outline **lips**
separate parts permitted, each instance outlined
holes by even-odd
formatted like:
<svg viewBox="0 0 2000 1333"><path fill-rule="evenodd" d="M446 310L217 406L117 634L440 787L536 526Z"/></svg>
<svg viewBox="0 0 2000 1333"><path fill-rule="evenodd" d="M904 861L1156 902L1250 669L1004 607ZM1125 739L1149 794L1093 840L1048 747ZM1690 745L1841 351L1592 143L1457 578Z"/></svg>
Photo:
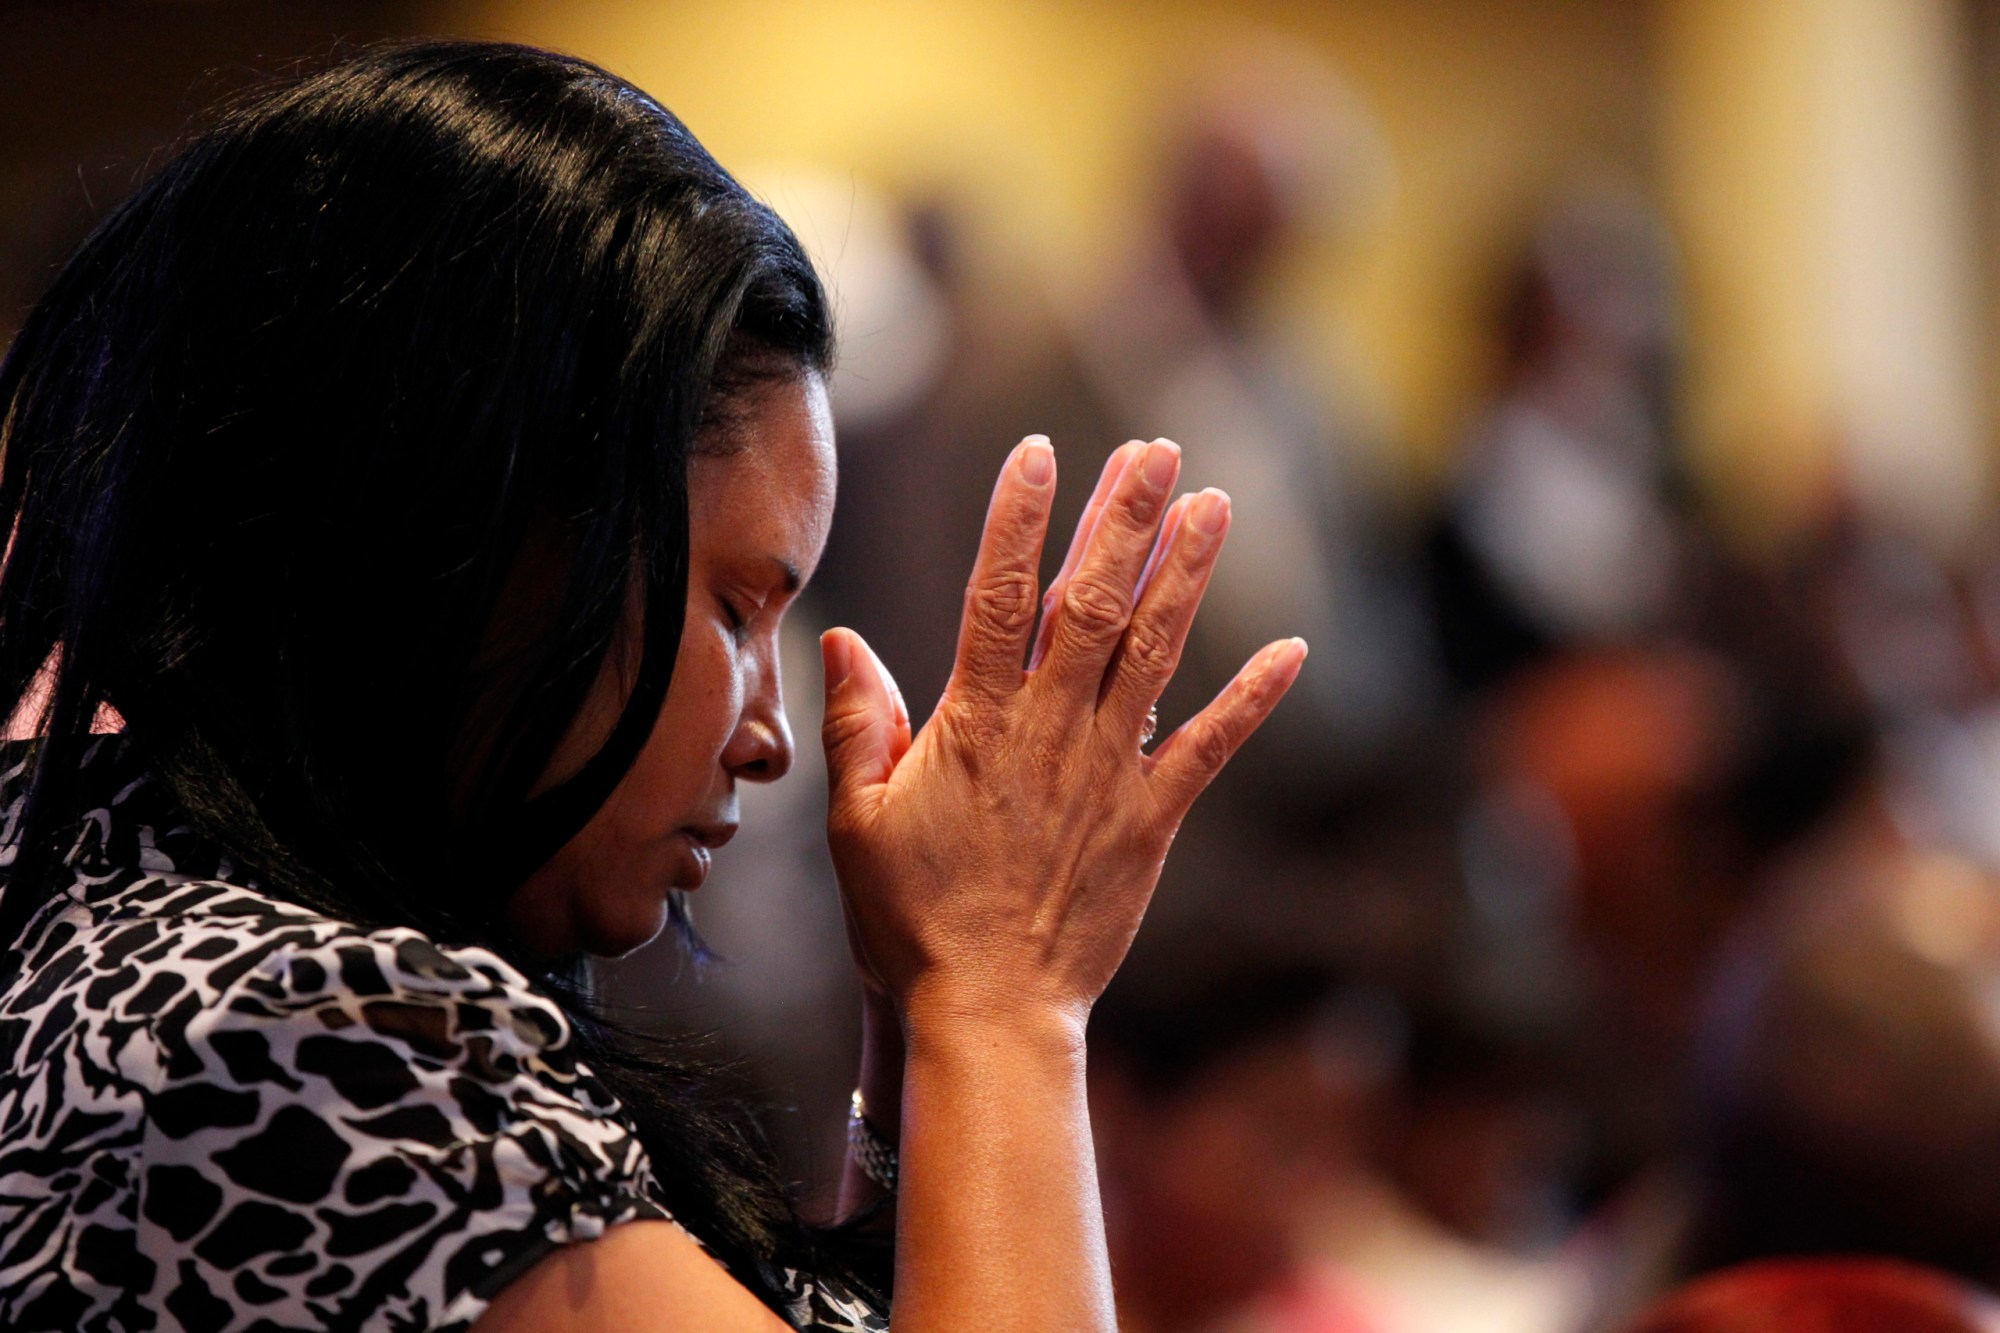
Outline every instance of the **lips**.
<svg viewBox="0 0 2000 1333"><path fill-rule="evenodd" d="M692 843L710 850L719 849L735 836L739 825L733 822L716 822L700 824L691 824L683 827L682 831Z"/></svg>
<svg viewBox="0 0 2000 1333"><path fill-rule="evenodd" d="M681 871L675 877L673 887L689 890L699 888L706 878L711 867L713 851L727 843L738 830L735 823L708 823L685 826L677 831L686 848L687 856Z"/></svg>

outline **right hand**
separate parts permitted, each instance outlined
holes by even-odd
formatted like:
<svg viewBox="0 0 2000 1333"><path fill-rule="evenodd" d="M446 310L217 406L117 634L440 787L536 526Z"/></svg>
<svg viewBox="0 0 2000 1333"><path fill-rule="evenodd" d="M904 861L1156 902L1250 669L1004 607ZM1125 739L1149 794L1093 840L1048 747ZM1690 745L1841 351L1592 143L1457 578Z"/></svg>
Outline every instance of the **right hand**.
<svg viewBox="0 0 2000 1333"><path fill-rule="evenodd" d="M1228 497L1214 490L1166 503L1179 469L1179 449L1163 441L1123 446L1109 460L1036 629L1038 563L1055 487L1054 456L1045 440L1030 437L1011 454L996 485L967 597L953 675L932 718L914 739L900 693L872 651L852 630L832 629L821 639L828 694L823 735L830 778L830 841L856 959L866 979L892 997L907 1023L912 1008L937 1005L962 1016L1058 1015L1080 1026L1129 948L1175 832L1189 807L1297 677L1305 644L1287 639L1263 648L1212 703L1147 754L1139 743L1146 716L1172 676L1229 521Z"/></svg>

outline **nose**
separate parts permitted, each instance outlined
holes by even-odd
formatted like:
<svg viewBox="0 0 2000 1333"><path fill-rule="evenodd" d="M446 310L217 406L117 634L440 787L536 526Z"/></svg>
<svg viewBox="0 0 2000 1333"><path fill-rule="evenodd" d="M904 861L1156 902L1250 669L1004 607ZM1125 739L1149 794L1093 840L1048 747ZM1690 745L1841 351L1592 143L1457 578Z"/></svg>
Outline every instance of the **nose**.
<svg viewBox="0 0 2000 1333"><path fill-rule="evenodd" d="M757 690L748 700L737 727L722 755L723 766L739 781L770 782L783 777L791 770L795 756L793 738L785 712L776 673L768 674L769 686Z"/></svg>

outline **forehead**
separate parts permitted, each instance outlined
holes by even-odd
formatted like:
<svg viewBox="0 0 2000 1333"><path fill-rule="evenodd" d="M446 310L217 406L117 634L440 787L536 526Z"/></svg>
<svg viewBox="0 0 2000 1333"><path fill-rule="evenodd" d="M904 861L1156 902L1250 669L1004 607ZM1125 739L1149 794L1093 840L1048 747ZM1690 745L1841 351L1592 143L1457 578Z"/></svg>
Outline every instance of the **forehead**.
<svg viewBox="0 0 2000 1333"><path fill-rule="evenodd" d="M729 415L725 448L699 450L688 462L693 542L721 555L737 545L752 549L747 554L778 556L807 574L817 561L831 521L836 475L833 429L824 381L817 373L769 381L746 390Z"/></svg>

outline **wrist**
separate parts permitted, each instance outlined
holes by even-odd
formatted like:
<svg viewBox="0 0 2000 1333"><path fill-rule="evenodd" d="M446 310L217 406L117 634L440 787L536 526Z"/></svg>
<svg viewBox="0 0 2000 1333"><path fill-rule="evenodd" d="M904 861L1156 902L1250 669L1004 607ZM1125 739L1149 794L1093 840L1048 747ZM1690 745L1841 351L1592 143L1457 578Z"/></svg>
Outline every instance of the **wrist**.
<svg viewBox="0 0 2000 1333"><path fill-rule="evenodd" d="M1039 1001L1018 995L1001 997L975 989L939 986L913 987L896 1006L905 1061L1005 1051L1011 1055L1082 1064L1089 1006L1072 1002Z"/></svg>

